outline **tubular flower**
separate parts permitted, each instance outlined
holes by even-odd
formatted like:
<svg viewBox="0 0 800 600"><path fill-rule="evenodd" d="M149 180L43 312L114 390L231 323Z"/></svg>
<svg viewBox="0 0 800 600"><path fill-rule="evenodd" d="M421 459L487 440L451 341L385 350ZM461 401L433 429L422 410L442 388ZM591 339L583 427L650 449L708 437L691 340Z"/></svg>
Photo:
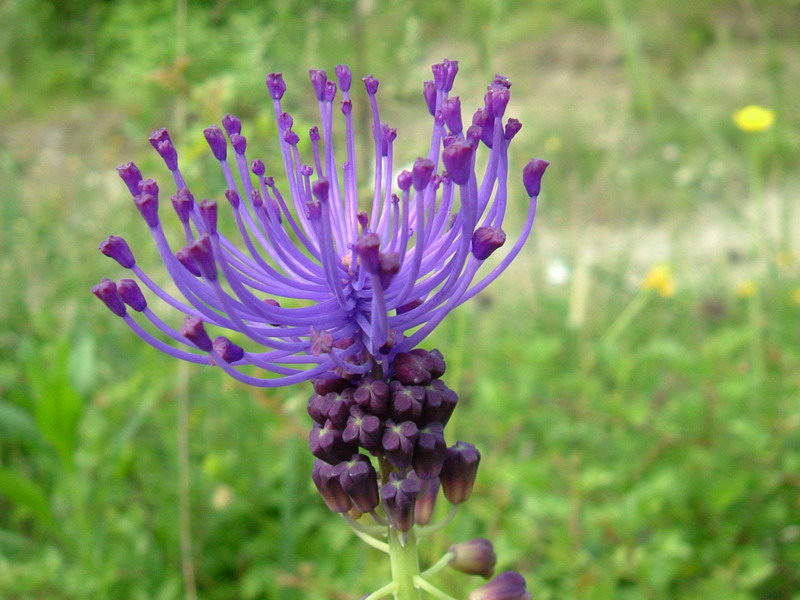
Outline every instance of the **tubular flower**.
<svg viewBox="0 0 800 600"><path fill-rule="evenodd" d="M251 385L271 387L315 379L389 372L396 356L411 351L454 309L493 282L519 253L533 226L540 181L548 162L533 158L521 176L529 197L528 214L515 242L498 263L480 272L486 258L506 243L503 225L507 207L508 145L521 126L516 119L504 120L511 83L497 75L469 127L463 131L460 99L450 96L458 62L445 60L433 67L434 80L424 85L424 97L433 121L432 138L410 170L395 172L394 142L398 132L381 120L377 99L379 82L371 75L362 79L372 115L374 170L367 206L360 207L350 69L338 65L335 83L321 70L310 70L311 83L319 107L320 125L309 130L311 157L300 157L300 138L281 102L287 88L280 73L267 74L266 85L274 107L285 187L283 193L262 160L249 160L240 120L229 114L203 132L224 177L228 214L224 218L216 200L196 201L181 173L177 152L168 131L160 129L149 140L171 173L175 188L171 201L186 238L177 244L167 239L159 211L161 188L153 179L145 179L133 162L117 168L150 232L180 298L160 287L138 264L125 239L111 235L99 248L133 275L117 284L106 279L92 291L141 338L166 354L195 363L216 365L238 380ZM187 316L179 331L166 324L148 305L143 289ZM236 241L217 230L218 218L232 219L238 229ZM334 148L334 119L343 119L345 135L341 148ZM483 146L488 153L484 175L475 174L476 154ZM249 339L244 348L224 335L209 335L211 329ZM248 364L267 372L265 377L253 376Z"/></svg>

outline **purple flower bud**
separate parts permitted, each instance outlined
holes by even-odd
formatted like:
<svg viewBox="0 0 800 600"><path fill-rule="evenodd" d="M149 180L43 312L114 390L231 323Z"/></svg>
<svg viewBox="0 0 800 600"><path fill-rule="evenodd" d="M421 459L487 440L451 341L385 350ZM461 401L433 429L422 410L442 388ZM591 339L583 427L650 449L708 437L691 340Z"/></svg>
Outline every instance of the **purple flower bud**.
<svg viewBox="0 0 800 600"><path fill-rule="evenodd" d="M204 233L199 237L186 248L186 253L205 279L212 281L216 281L217 277L217 269L210 239L208 233Z"/></svg>
<svg viewBox="0 0 800 600"><path fill-rule="evenodd" d="M352 78L351 70L348 66L339 64L335 67L335 71L339 85L343 92L347 92L350 90Z"/></svg>
<svg viewBox="0 0 800 600"><path fill-rule="evenodd" d="M208 232L211 235L216 234L217 230L217 221L218 214L217 203L214 201L205 199L198 206L201 217Z"/></svg>
<svg viewBox="0 0 800 600"><path fill-rule="evenodd" d="M270 96L275 100L280 100L283 96L286 90L286 86L281 73L271 73L266 76L266 83Z"/></svg>
<svg viewBox="0 0 800 600"><path fill-rule="evenodd" d="M352 102L349 100L343 100L341 103L341 109L342 113L346 116L351 114L352 112Z"/></svg>
<svg viewBox="0 0 800 600"><path fill-rule="evenodd" d="M118 167L117 168L118 173L123 180L132 195L135 196L139 194L139 190L138 185L141 180L142 182L142 174L136 165L132 161Z"/></svg>
<svg viewBox="0 0 800 600"><path fill-rule="evenodd" d="M256 176L261 177L265 174L266 167L263 161L259 159L256 159L251 162L251 170Z"/></svg>
<svg viewBox="0 0 800 600"><path fill-rule="evenodd" d="M412 174L407 170L403 170L398 174L397 179L397 185L402 191L406 191L410 189L412 184Z"/></svg>
<svg viewBox="0 0 800 600"><path fill-rule="evenodd" d="M507 121L504 132L504 136L506 140L512 140L521 129L522 125L520 121L514 118L509 118Z"/></svg>
<svg viewBox="0 0 800 600"><path fill-rule="evenodd" d="M430 114L433 116L436 111L436 99L437 95L436 88L434 81L425 81L423 87L423 95Z"/></svg>
<svg viewBox="0 0 800 600"><path fill-rule="evenodd" d="M424 190L429 183L435 167L434 163L428 158L418 157L415 162L412 169L412 183L415 189L419 191Z"/></svg>
<svg viewBox="0 0 800 600"><path fill-rule="evenodd" d="M506 234L499 228L495 228L487 226L476 229L472 238L472 254L479 260L484 260L505 243L506 239Z"/></svg>
<svg viewBox="0 0 800 600"><path fill-rule="evenodd" d="M221 129L217 125L213 125L203 130L203 132L206 140L213 154L217 160L222 161L226 159L227 153L227 147L224 135Z"/></svg>
<svg viewBox="0 0 800 600"><path fill-rule="evenodd" d="M443 356L438 349L430 350L428 354L433 362L433 368L430 372L432 377L437 378L441 377L445 373L446 369L446 364Z"/></svg>
<svg viewBox="0 0 800 600"><path fill-rule="evenodd" d="M309 435L310 450L314 456L333 465L348 459L357 452L357 447L353 445L345 443L342 438L342 431L335 426L329 419L322 425L315 423Z"/></svg>
<svg viewBox="0 0 800 600"><path fill-rule="evenodd" d="M157 197L150 194L141 194L134 197L134 202L149 228L156 228L158 224L158 202Z"/></svg>
<svg viewBox="0 0 800 600"><path fill-rule="evenodd" d="M186 317L186 318L179 332L197 347L204 352L210 352L213 348L212 342L205 330L203 321L195 317Z"/></svg>
<svg viewBox="0 0 800 600"><path fill-rule="evenodd" d="M196 277L200 277L201 273L197 265L191 256L188 247L184 247L179 250L175 255L176 259L191 273Z"/></svg>
<svg viewBox="0 0 800 600"><path fill-rule="evenodd" d="M172 206L178 216L179 220L183 223L187 223L190 217L194 204L194 198L187 188L182 188L178 190L177 194L171 197Z"/></svg>
<svg viewBox="0 0 800 600"><path fill-rule="evenodd" d="M335 425L337 429L343 430L346 426L350 415L351 409L355 404L353 397L353 388L347 388L341 392L337 393L332 392L327 394L324 399L325 403L324 411L329 420Z"/></svg>
<svg viewBox="0 0 800 600"><path fill-rule="evenodd" d="M370 74L362 79L365 85L366 90L368 94L372 96L376 94L379 86L379 81L374 76Z"/></svg>
<svg viewBox="0 0 800 600"><path fill-rule="evenodd" d="M322 354L326 354L331 352L334 342L333 337L328 331L320 331L313 327L311 327L310 343L311 342L309 350L313 356L318 356Z"/></svg>
<svg viewBox="0 0 800 600"><path fill-rule="evenodd" d="M445 497L453 504L460 504L468 500L472 492L480 459L480 454L476 447L471 444L459 441L453 446L447 449L446 456L440 474L440 479Z"/></svg>
<svg viewBox="0 0 800 600"><path fill-rule="evenodd" d="M237 191L233 189L228 189L223 193L233 208L238 208L240 204L240 198Z"/></svg>
<svg viewBox="0 0 800 600"><path fill-rule="evenodd" d="M395 357L394 364L394 376L397 380L406 385L427 385L431 380L431 374L430 372L433 368L433 361L425 350L418 348L406 353L400 353Z"/></svg>
<svg viewBox="0 0 800 600"><path fill-rule="evenodd" d="M446 71L446 76L445 91L450 92L454 84L454 81L458 72L459 65L458 61L455 61L446 59L444 60Z"/></svg>
<svg viewBox="0 0 800 600"><path fill-rule="evenodd" d="M473 149L467 141L456 141L444 149L442 153L442 159L450 179L455 183L461 185L468 183L472 170L472 159Z"/></svg>
<svg viewBox="0 0 800 600"><path fill-rule="evenodd" d="M118 292L123 302L129 306L134 310L138 312L142 311L147 307L147 303L145 297L140 288L135 280L126 278L119 281L117 287Z"/></svg>
<svg viewBox="0 0 800 600"><path fill-rule="evenodd" d="M434 479L439 477L447 451L443 430L444 426L440 423L431 423L420 428L413 455L412 464L415 473L422 479Z"/></svg>
<svg viewBox="0 0 800 600"><path fill-rule="evenodd" d="M370 376L365 376L362 380L354 394L355 401L359 407L368 412L381 418L387 415L389 406L389 386L383 381Z"/></svg>
<svg viewBox="0 0 800 600"><path fill-rule="evenodd" d="M284 112L279 115L277 122L278 124L279 131L284 132L292 127L294 122L292 116L288 113Z"/></svg>
<svg viewBox="0 0 800 600"><path fill-rule="evenodd" d="M496 74L490 87L502 87L508 89L513 85L508 78L502 75Z"/></svg>
<svg viewBox="0 0 800 600"><path fill-rule="evenodd" d="M99 299L116 315L123 318L127 313L124 303L118 292L116 283L104 277L101 282L92 288L91 292Z"/></svg>
<svg viewBox="0 0 800 600"><path fill-rule="evenodd" d="M222 119L222 123L223 127L228 135L231 136L235 134L240 134L242 129L242 125L240 119L234 115L230 114L226 114Z"/></svg>
<svg viewBox="0 0 800 600"><path fill-rule="evenodd" d="M450 546L448 552L453 554L453 558L449 561L449 566L454 569L467 574L475 575L479 575L487 579L493 575L497 559L492 543L488 539L482 538L477 538Z"/></svg>
<svg viewBox="0 0 800 600"><path fill-rule="evenodd" d="M178 160L177 152L171 141L168 140L158 143L157 151L164 161L167 167L171 171L177 170Z"/></svg>
<svg viewBox="0 0 800 600"><path fill-rule="evenodd" d="M309 129L309 137L312 142L318 142L320 139L320 135L318 126L314 126Z"/></svg>
<svg viewBox="0 0 800 600"><path fill-rule="evenodd" d="M327 80L327 73L323 70L313 69L308 71L314 91L316 96L319 101L323 101L325 92L325 87Z"/></svg>
<svg viewBox="0 0 800 600"><path fill-rule="evenodd" d="M159 144L166 141L171 142L171 138L166 128L162 128L152 132L149 138L149 141L154 149L158 150Z"/></svg>
<svg viewBox="0 0 800 600"><path fill-rule="evenodd" d="M307 404L307 411L310 417L318 424L323 425L327 419L326 412L325 413L326 405L325 398L317 393L313 393L310 397Z"/></svg>
<svg viewBox="0 0 800 600"><path fill-rule="evenodd" d="M230 140L235 152L240 155L244 154L247 146L247 142L245 137L237 133L230 134Z"/></svg>
<svg viewBox="0 0 800 600"><path fill-rule="evenodd" d="M292 130L286 130L283 135L283 138L286 143L292 146L298 145L299 141L299 136Z"/></svg>
<svg viewBox="0 0 800 600"><path fill-rule="evenodd" d="M350 410L350 414L345 429L343 430L342 437L344 442L358 445L366 450L376 452L381 449L382 432L383 426L380 420L377 416L368 413L360 406L353 406Z"/></svg>
<svg viewBox="0 0 800 600"><path fill-rule="evenodd" d="M341 486L338 477L333 476L333 466L321 460L315 460L312 472L312 478L320 494L328 507L332 512L343 513L349 511L352 505L350 498Z"/></svg>
<svg viewBox="0 0 800 600"><path fill-rule="evenodd" d="M542 159L532 158L523 170L523 183L529 196L533 197L539 195L540 191L542 177L546 169L550 163Z"/></svg>
<svg viewBox="0 0 800 600"><path fill-rule="evenodd" d="M414 506L421 489L419 481L415 478L402 478L393 471L388 482L381 487L380 494L383 506L393 527L401 531L408 531L414 526Z"/></svg>
<svg viewBox="0 0 800 600"><path fill-rule="evenodd" d="M410 466L415 442L418 434L418 430L417 426L414 422L408 421L401 423L396 423L390 419L386 421L382 438L382 447L391 463L399 469L405 469Z"/></svg>
<svg viewBox="0 0 800 600"><path fill-rule="evenodd" d="M315 221L321 218L322 214L322 204L318 201L306 202L306 214L307 218L311 221Z"/></svg>
<svg viewBox="0 0 800 600"><path fill-rule="evenodd" d="M452 135L457 135L463 132L463 128L461 113L461 105L459 97L455 96L444 101L441 111L443 119Z"/></svg>
<svg viewBox="0 0 800 600"><path fill-rule="evenodd" d="M432 65L432 71L434 79L434 83L437 90L444 91L448 91L445 90L447 83L447 65L443 62Z"/></svg>
<svg viewBox="0 0 800 600"><path fill-rule="evenodd" d="M328 200L330 185L328 179L319 179L312 184L312 192L314 196L318 201L323 202L327 202Z"/></svg>
<svg viewBox="0 0 800 600"><path fill-rule="evenodd" d="M105 255L115 260L124 268L132 268L135 264L135 259L129 246L124 238L117 236L111 235L99 245L98 249Z"/></svg>
<svg viewBox="0 0 800 600"><path fill-rule="evenodd" d="M420 424L439 422L446 426L458 402L458 397L456 393L447 387L443 381L437 379L432 381L425 389L425 399L422 416L419 420Z"/></svg>
<svg viewBox="0 0 800 600"><path fill-rule="evenodd" d="M525 579L519 574L515 572L504 572L494 578L482 586L474 590L468 595L467 600L531 600L531 595L527 592Z"/></svg>
<svg viewBox="0 0 800 600"><path fill-rule="evenodd" d="M369 273L374 273L378 271L379 259L380 237L375 233L368 233L360 236L354 245L354 249L361 260L361 263Z"/></svg>
<svg viewBox="0 0 800 600"><path fill-rule="evenodd" d="M364 232L367 230L369 223L369 212L362 210L357 211L357 220L361 228L361 231Z"/></svg>
<svg viewBox="0 0 800 600"><path fill-rule="evenodd" d="M328 377L326 378L317 378L312 381L313 386L316 393L322 396L332 392L338 393L352 385L348 380L336 377ZM276 306L279 306L276 301ZM264 299L266 301L271 299Z"/></svg>
<svg viewBox="0 0 800 600"><path fill-rule="evenodd" d="M363 513L369 513L375 510L380 501L376 471L368 458L360 454L355 454L350 461L341 462L332 469L332 476L338 478L343 489L349 496L357 510Z"/></svg>
<svg viewBox="0 0 800 600"><path fill-rule="evenodd" d="M337 90L337 87L335 83L331 81L327 81L325 86L324 95L324 100L327 102L332 102L335 98Z"/></svg>
<svg viewBox="0 0 800 600"><path fill-rule="evenodd" d="M379 254L378 272L379 280L383 289L387 289L395 276L399 271L401 267L400 256L398 252L388 252Z"/></svg>
<svg viewBox="0 0 800 600"><path fill-rule="evenodd" d="M507 88L501 87L492 92L491 97L491 109L494 117L498 117L502 118L504 114L510 98L510 94Z"/></svg>
<svg viewBox="0 0 800 600"><path fill-rule="evenodd" d="M477 147L478 142L482 139L482 128L478 125L472 124L468 129L465 137L472 147Z"/></svg>
<svg viewBox="0 0 800 600"><path fill-rule="evenodd" d="M421 492L417 499L415 506L415 523L419 525L428 525L431 521L435 508L439 490L440 484L438 479L421 480Z"/></svg>
<svg viewBox="0 0 800 600"><path fill-rule="evenodd" d="M140 181L138 186L140 194L148 194L154 196L158 200L159 191L159 187L156 181L149 178L144 180Z"/></svg>
<svg viewBox="0 0 800 600"><path fill-rule="evenodd" d="M218 336L213 340L212 345L214 349L226 363L234 363L244 359L244 350L239 346L224 336Z"/></svg>
<svg viewBox="0 0 800 600"><path fill-rule="evenodd" d="M391 418L396 422L409 421L417 421L420 417L422 413L423 403L425 399L425 390L421 386L413 385L405 386L399 381L394 380L390 382L390 392L391 396L390 409Z"/></svg>

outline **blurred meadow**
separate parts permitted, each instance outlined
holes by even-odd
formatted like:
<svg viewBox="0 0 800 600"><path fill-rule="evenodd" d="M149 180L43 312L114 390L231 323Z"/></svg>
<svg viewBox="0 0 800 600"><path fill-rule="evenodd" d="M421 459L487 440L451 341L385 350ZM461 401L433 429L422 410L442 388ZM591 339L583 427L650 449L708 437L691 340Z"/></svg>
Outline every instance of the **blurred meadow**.
<svg viewBox="0 0 800 600"><path fill-rule="evenodd" d="M389 0L177 1L5 0L0 8L0 600L352 599L383 584L388 576L382 555L362 544L327 510L311 484L306 385L264 392L237 384L216 370L181 366L140 341L88 292L101 276L122 277L122 270L95 250L108 233L127 236L145 270L167 277L115 167L134 159L146 174L163 179L167 173L146 140L151 129L169 127L196 195L219 193L218 171L200 131L229 111L241 116L250 144L269 161L278 151L264 74L283 71L294 118L311 126L316 112L306 70L348 63L357 75L376 74L385 121L398 127L398 154L410 162L427 147L430 122L420 90L431 64L446 56L462 64L455 88L468 114L481 103L486 83L499 72L513 81L510 114L524 123L511 154L510 205L521 216L526 201L518 172L531 155L550 159L533 238L510 272L473 302L459 309L424 345L448 356L447 383L462 395L450 440L472 440L484 454L475 494L442 537L453 542L484 535L495 542L501 564L524 573L536 600L800 599L800 219L800 3L796 0L540 0ZM444 574L447 585L460 598L480 582ZM422 549L425 560L436 560L449 543L443 540ZM354 105L367 135L365 94L359 88ZM162 310L164 319L177 326L181 315ZM739 113L751 104L773 111Z"/></svg>

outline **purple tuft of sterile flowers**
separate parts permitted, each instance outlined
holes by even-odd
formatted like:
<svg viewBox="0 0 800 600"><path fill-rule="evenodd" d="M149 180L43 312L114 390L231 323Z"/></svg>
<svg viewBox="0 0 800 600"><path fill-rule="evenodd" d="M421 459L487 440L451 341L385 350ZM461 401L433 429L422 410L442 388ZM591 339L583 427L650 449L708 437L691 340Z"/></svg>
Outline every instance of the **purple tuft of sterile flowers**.
<svg viewBox="0 0 800 600"><path fill-rule="evenodd" d="M541 178L548 162L533 158L521 173L529 199L527 215L515 243L498 262L482 270L483 262L507 242L503 224L507 209L508 145L521 126L515 118L505 119L510 83L498 75L488 87L483 103L465 130L459 98L451 96L458 62L446 60L432 67L434 78L423 86L424 99L433 121L432 137L409 170L397 171L394 142L399 132L381 119L377 99L379 81L371 75L362 79L372 118L373 143L369 151L375 160L366 204L362 205L365 188L359 186L350 69L337 65L333 82L323 70L310 70L311 86L319 107L320 123L309 131L310 156L300 156L300 135L281 103L287 88L280 73L269 74L265 81L274 106L282 166L247 157L248 144L239 119L229 114L203 132L225 180L224 198L196 200L183 177L173 140L164 128L151 134L150 142L171 173L174 185L170 201L184 232L180 243L167 239L159 209L166 194L132 162L117 168L154 240L177 294L160 287L138 264L126 240L111 235L99 248L133 275L118 282L105 279L92 291L143 340L165 353L190 362L215 365L241 382L270 388L311 379L361 376L371 373L383 377L394 371L396 358L409 353L454 309L493 282L517 256L532 228ZM146 291L186 316L182 328L172 328L152 310L145 296ZM232 218L238 230L234 240L218 231L218 220ZM342 119L345 136L335 148L334 120ZM487 165L481 177L476 172L476 163ZM248 365L268 373L255 377ZM230 207L224 212L218 199Z"/></svg>

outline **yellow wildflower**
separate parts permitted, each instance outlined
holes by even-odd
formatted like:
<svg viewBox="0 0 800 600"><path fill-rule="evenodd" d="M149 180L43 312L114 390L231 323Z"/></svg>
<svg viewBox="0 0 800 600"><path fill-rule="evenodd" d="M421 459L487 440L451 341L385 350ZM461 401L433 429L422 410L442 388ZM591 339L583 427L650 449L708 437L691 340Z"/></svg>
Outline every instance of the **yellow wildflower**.
<svg viewBox="0 0 800 600"><path fill-rule="evenodd" d="M676 286L669 265L662 264L653 267L646 275L641 284L642 289L647 290L655 290L660 296L665 298L672 297L675 293Z"/></svg>
<svg viewBox="0 0 800 600"><path fill-rule="evenodd" d="M775 112L771 109L756 105L750 105L736 111L733 115L733 120L736 126L741 130L748 133L754 133L766 131L772 127L775 120Z"/></svg>
<svg viewBox="0 0 800 600"><path fill-rule="evenodd" d="M755 282L751 280L746 280L739 283L736 290L736 295L741 298L750 298L754 296L757 291L757 286Z"/></svg>

